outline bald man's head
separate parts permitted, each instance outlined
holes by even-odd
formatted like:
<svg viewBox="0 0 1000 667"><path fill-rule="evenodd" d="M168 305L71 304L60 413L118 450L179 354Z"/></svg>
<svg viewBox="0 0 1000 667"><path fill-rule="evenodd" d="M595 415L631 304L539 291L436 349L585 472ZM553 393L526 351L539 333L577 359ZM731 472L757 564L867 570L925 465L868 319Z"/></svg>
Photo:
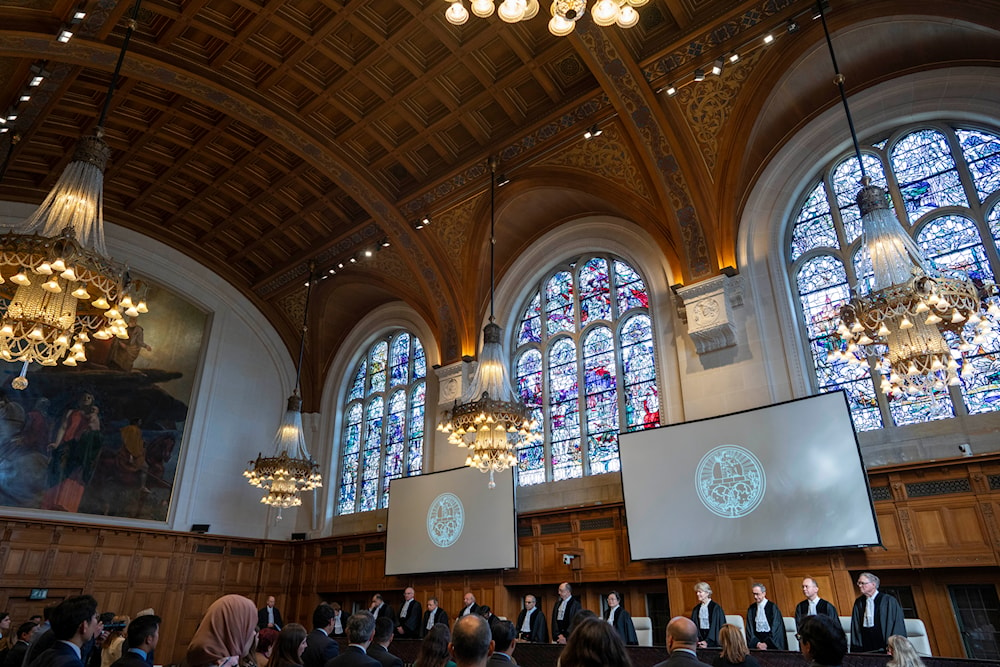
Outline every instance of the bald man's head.
<svg viewBox="0 0 1000 667"><path fill-rule="evenodd" d="M460 618L455 624L452 633L452 640L449 646L449 650L456 663L462 667L485 664L487 659L494 649L490 627L485 619L477 614L471 614Z"/></svg>
<svg viewBox="0 0 1000 667"><path fill-rule="evenodd" d="M692 620L686 617L679 616L671 619L667 626L667 641L668 651L672 651L676 648L686 648L694 650L696 647L698 639L698 629Z"/></svg>

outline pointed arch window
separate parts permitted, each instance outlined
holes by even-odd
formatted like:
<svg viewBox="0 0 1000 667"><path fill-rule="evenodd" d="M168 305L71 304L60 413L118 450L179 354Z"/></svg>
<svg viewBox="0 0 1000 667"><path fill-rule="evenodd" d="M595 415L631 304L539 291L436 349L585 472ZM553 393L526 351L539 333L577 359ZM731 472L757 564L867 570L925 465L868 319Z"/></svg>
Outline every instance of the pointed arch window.
<svg viewBox="0 0 1000 667"><path fill-rule="evenodd" d="M544 425L544 442L518 450L518 479L521 486L619 470L618 433L660 425L659 396L648 293L645 283L634 268L621 259L605 255L588 255L555 267L530 294L520 313L514 341L513 374L520 394L535 418Z"/></svg>
<svg viewBox="0 0 1000 667"><path fill-rule="evenodd" d="M405 331L397 331L371 344L355 368L343 413L345 418L342 436L337 515L388 507L390 481L399 477L420 474L422 470L425 421L426 361L423 347L415 336Z"/></svg>
<svg viewBox="0 0 1000 667"><path fill-rule="evenodd" d="M855 200L860 172L853 152L826 166L809 189L790 226L787 249L793 290L797 293L800 324L809 345L815 385L820 392L846 390L855 427L859 431L926 422L960 415L990 412L1000 408L1000 333L991 329L964 359L976 371L960 383L931 397L890 399L875 389L882 381L877 368L864 368L826 359L838 321L839 308L848 301L852 289L864 295L871 290L871 260L861 241L861 220ZM887 190L900 221L928 257L941 271L962 271L985 280L994 280L1000 263L1000 132L940 123L925 123L903 129L862 147L866 171L874 182Z"/></svg>

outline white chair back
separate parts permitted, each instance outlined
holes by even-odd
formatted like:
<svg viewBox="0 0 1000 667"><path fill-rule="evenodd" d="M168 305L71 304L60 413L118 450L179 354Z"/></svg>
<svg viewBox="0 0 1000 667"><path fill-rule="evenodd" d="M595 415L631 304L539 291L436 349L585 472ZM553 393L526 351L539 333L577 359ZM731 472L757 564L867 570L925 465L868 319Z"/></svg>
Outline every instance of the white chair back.
<svg viewBox="0 0 1000 667"><path fill-rule="evenodd" d="M638 641L639 646L653 646L653 628L651 618L647 617L633 616L632 619Z"/></svg>
<svg viewBox="0 0 1000 667"><path fill-rule="evenodd" d="M736 625L741 631L745 631L745 626L744 619L742 615L731 615L727 614L725 617L728 624Z"/></svg>
<svg viewBox="0 0 1000 667"><path fill-rule="evenodd" d="M918 619L904 619L904 622L907 635L911 643L918 654L923 657L929 657L932 655L929 640L925 626L922 620Z"/></svg>
<svg viewBox="0 0 1000 667"><path fill-rule="evenodd" d="M847 639L848 651L850 651L851 643L851 616L839 616L840 622Z"/></svg>
<svg viewBox="0 0 1000 667"><path fill-rule="evenodd" d="M785 633L786 634L787 648L790 651L799 651L799 644L797 638L796 640L797 629L794 617L783 617Z"/></svg>

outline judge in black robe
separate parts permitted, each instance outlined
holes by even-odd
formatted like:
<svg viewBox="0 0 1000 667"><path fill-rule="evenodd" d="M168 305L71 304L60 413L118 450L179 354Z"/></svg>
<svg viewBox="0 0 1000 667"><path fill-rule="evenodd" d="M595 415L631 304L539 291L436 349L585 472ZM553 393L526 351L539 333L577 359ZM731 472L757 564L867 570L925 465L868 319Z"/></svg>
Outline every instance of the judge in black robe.
<svg viewBox="0 0 1000 667"><path fill-rule="evenodd" d="M868 572L859 575L858 584L862 594L855 601L852 612L851 623L851 652L885 652L889 636L894 635L907 636L905 626L903 611L897 599L893 596L878 592L879 578ZM868 598L874 596L874 626L864 628L864 620Z"/></svg>
<svg viewBox="0 0 1000 667"><path fill-rule="evenodd" d="M620 596L617 591L613 591L607 595L608 608L604 614L604 620L611 622L612 626L626 645L638 645L638 641L635 629L630 615L620 603Z"/></svg>
<svg viewBox="0 0 1000 667"><path fill-rule="evenodd" d="M531 595L527 595L525 601L526 606L530 604L530 609L523 609L520 611L515 624L515 631L519 640L540 643L547 643L549 635L546 620L542 611L537 606L536 598ZM529 632L524 632L525 618L530 613L529 626Z"/></svg>
<svg viewBox="0 0 1000 667"><path fill-rule="evenodd" d="M711 599L712 590L707 582L700 582L694 586L699 602L692 611L691 619L699 631L698 648L720 648L718 637L720 629L726 622L725 613L720 605ZM707 606L708 625L703 628L700 622L700 614L702 605Z"/></svg>
<svg viewBox="0 0 1000 667"><path fill-rule="evenodd" d="M787 650L787 640L782 613L775 603L763 597L764 589L760 588L760 595L762 599L752 605L748 608L745 620L745 631L748 648L753 649L760 649L760 644L765 644L766 649ZM769 628L767 632L756 630L756 619L760 601L764 601L764 612ZM755 584L754 591L756 597L758 588Z"/></svg>
<svg viewBox="0 0 1000 667"><path fill-rule="evenodd" d="M551 633L552 641L558 643L565 643L569 635L569 629L574 617L583 608L578 599L571 595L571 587L568 582L564 582L559 587L559 597L554 606L551 621ZM565 609L562 619L559 618L559 610L565 600Z"/></svg>

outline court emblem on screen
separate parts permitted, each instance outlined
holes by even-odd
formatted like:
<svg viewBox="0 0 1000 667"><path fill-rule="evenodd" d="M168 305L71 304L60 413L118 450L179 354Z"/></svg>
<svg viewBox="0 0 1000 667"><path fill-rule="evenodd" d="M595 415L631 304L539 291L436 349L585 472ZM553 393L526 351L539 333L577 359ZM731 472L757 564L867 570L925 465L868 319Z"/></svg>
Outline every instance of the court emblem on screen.
<svg viewBox="0 0 1000 667"><path fill-rule="evenodd" d="M463 531L465 514L461 500L455 495L451 493L441 493L430 505L427 515L427 532L432 544L444 548L449 547L457 541Z"/></svg>
<svg viewBox="0 0 1000 667"><path fill-rule="evenodd" d="M710 450L700 461L695 472L695 482L699 498L704 506L713 513L723 518L738 518L748 515L758 507L764 496L766 485L765 471L759 459L751 451L736 445L723 445Z"/></svg>

